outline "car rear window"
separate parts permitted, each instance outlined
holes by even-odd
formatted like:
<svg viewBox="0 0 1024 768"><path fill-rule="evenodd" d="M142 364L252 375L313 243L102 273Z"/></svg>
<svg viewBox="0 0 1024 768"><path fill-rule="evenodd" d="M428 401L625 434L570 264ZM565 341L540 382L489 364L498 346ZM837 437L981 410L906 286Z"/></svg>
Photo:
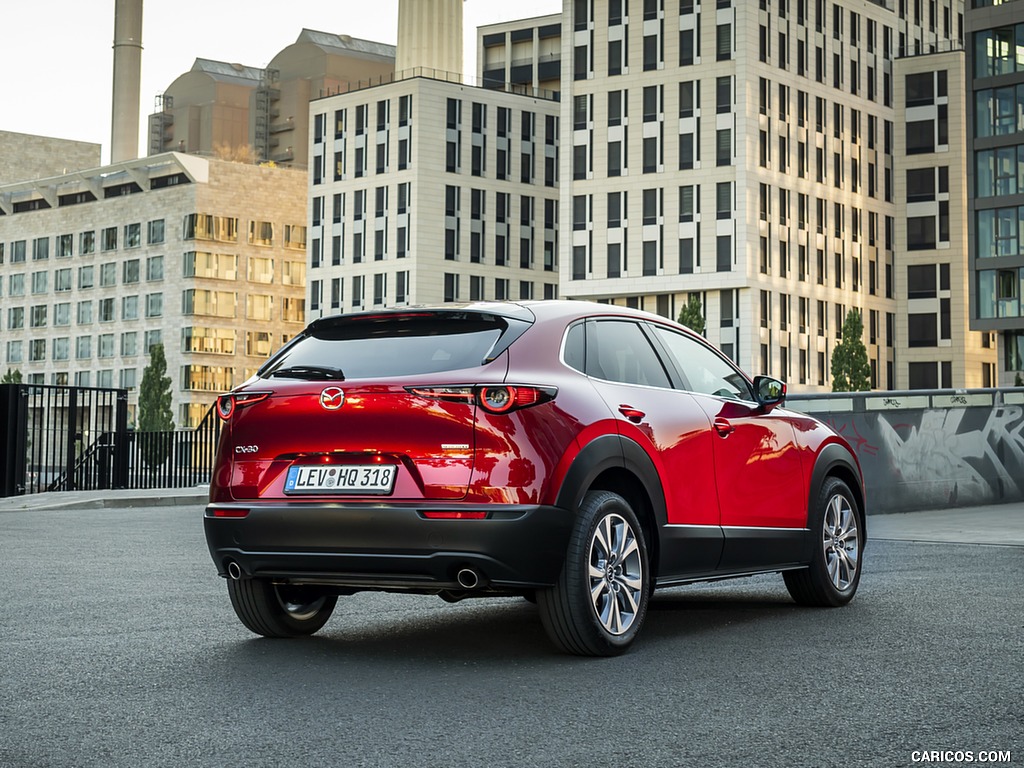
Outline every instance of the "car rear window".
<svg viewBox="0 0 1024 768"><path fill-rule="evenodd" d="M483 313L454 312L436 314L380 315L330 319L315 322L292 344L285 347L260 370L259 374L265 377L281 371L278 375L286 375L284 369L318 367L340 369L345 379L388 377L434 373L480 366L504 350L529 324L521 320Z"/></svg>

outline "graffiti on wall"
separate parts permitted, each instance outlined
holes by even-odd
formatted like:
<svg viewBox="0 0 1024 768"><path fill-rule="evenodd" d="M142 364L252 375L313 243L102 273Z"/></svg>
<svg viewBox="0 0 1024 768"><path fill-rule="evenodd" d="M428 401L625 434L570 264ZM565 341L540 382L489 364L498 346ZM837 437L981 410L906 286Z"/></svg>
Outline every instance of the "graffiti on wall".
<svg viewBox="0 0 1024 768"><path fill-rule="evenodd" d="M872 510L887 512L1004 502L1024 499L1024 408L1016 404L984 407L883 410L831 415L825 420L851 443L861 461Z"/></svg>

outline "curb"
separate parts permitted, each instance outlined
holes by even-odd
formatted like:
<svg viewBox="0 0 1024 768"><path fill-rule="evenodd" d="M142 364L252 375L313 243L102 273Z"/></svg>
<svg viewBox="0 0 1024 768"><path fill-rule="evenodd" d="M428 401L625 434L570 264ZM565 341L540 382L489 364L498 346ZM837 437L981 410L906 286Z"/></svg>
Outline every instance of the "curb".
<svg viewBox="0 0 1024 768"><path fill-rule="evenodd" d="M159 496L147 496L121 495L112 497L84 498L66 501L56 501L46 500L41 503L29 503L24 496L11 503L4 503L12 501L0 499L0 512L58 511L108 509L120 509L134 507L144 508L151 507L186 506L194 505L203 506L208 502L208 492L204 491L199 493L180 494Z"/></svg>

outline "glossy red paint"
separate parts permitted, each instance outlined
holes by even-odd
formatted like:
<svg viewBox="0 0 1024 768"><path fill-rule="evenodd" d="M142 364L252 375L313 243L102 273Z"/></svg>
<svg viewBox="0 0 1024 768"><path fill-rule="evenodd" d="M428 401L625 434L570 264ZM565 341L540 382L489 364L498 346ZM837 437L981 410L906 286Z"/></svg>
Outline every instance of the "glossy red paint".
<svg viewBox="0 0 1024 768"><path fill-rule="evenodd" d="M211 500L292 500L283 489L288 468L294 464L317 463L344 466L372 461L394 463L401 467L390 500L462 500L467 503L554 504L570 467L585 446L602 435L617 434L639 444L659 473L669 525L800 527L807 523L807 480L817 452L838 438L812 419L782 409L763 414L756 405L670 388L637 386L587 376L566 365L560 352L568 326L584 317L625 318L665 324L664 320L625 310L572 303L553 302L529 305L538 321L499 358L476 369L411 376L398 381L320 381L262 380L221 397L226 422L211 485ZM539 403L534 387L512 388L509 412L480 407L480 392L501 390L506 382L524 382L558 392L551 401ZM329 384L344 392L343 405L328 411L321 402L321 394ZM339 500L336 494L302 497L304 503ZM405 318L430 318L430 312L404 313Z"/></svg>
<svg viewBox="0 0 1024 768"><path fill-rule="evenodd" d="M575 302L531 302L522 304L469 306L467 315L508 312L511 341L477 365L405 375L359 375L311 380L263 375L221 398L224 427L211 482L210 502L222 505L236 502L248 509L313 509L327 518L351 508L357 519L380 521L411 508L418 526L446 525L445 535L409 528L428 556L452 548L451 532L465 525L480 530L500 523L504 515L542 515L557 507L570 513L589 488L612 489L628 496L654 539L675 528L706 532L721 546L728 528L795 530L807 528L812 478L821 452L830 444L842 447L862 499L859 466L843 440L820 422L780 407L758 405L751 380L696 335L662 318L626 309ZM343 468L377 463L398 466L393 488L384 493L288 493L285 486L291 467L312 464ZM658 385L631 380L632 360L604 359L601 371L593 368L593 349L609 319L640 327L658 368ZM683 369L653 331L660 327L698 346L727 371L740 397L688 386ZM373 328L390 318L429 325L452 307L409 313L378 313ZM339 318L324 339L357 337L364 318ZM318 550L338 547L289 531L292 548ZM669 563L669 543L651 545ZM628 358L635 350L622 348L619 357ZM329 363L348 369L344 358ZM285 518L273 530L287 530Z"/></svg>
<svg viewBox="0 0 1024 768"><path fill-rule="evenodd" d="M613 412L618 433L636 442L645 450L662 478L667 507L667 523L675 525L720 525L720 512L716 494L713 443L708 418L689 393L672 389L632 386L596 380L594 386L605 402L621 404ZM630 418L629 410L642 414L637 420ZM621 405L627 400L630 407L624 413Z"/></svg>

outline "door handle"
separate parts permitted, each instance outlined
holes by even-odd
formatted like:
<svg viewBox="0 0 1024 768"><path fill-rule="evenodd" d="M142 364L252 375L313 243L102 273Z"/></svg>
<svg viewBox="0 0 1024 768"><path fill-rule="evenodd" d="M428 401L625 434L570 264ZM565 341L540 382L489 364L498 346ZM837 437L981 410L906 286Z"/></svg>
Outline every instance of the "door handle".
<svg viewBox="0 0 1024 768"><path fill-rule="evenodd" d="M622 415L632 422L638 424L645 418L645 412L639 410L629 405L621 404L618 409Z"/></svg>
<svg viewBox="0 0 1024 768"><path fill-rule="evenodd" d="M713 423L713 426L716 432L723 438L727 437L736 429L727 419L721 418L716 418Z"/></svg>

